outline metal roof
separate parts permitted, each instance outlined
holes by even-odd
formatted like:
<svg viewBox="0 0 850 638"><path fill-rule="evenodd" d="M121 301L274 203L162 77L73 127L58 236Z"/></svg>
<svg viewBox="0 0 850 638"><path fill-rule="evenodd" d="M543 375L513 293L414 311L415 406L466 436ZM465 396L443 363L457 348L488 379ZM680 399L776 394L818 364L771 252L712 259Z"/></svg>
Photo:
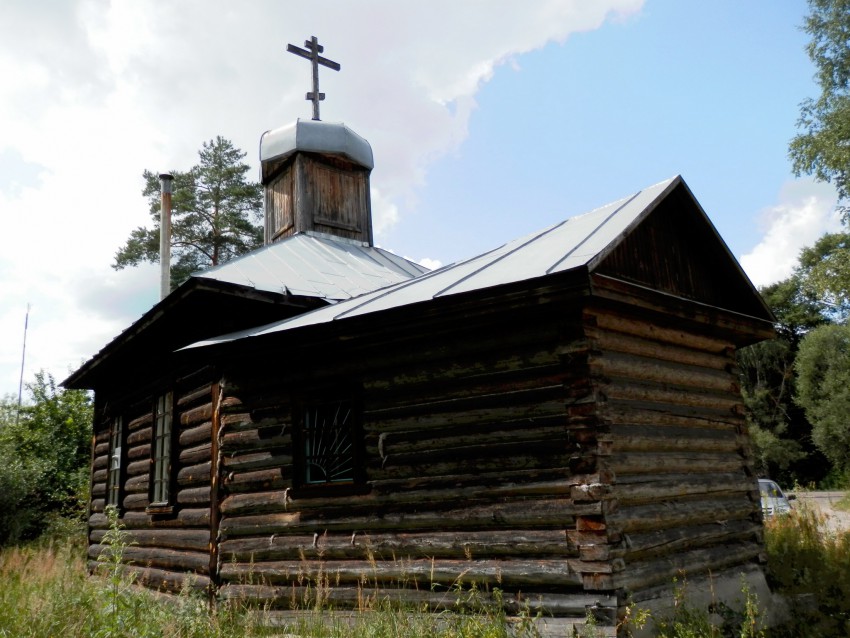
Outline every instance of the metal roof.
<svg viewBox="0 0 850 638"><path fill-rule="evenodd" d="M263 291L303 296L320 297L333 302L350 299L371 291L427 273L428 269L382 249L369 246L365 244L312 232L298 234L271 244L218 266L193 274L193 277L237 284Z"/></svg>
<svg viewBox="0 0 850 638"><path fill-rule="evenodd" d="M678 176L649 187L631 196L562 222L538 232L515 240L484 254L450 265L413 279L370 292L353 299L309 312L287 320L198 342L190 347L218 344L249 337L259 336L381 311L447 296L535 278L597 263L641 220L683 180Z"/></svg>
<svg viewBox="0 0 850 638"><path fill-rule="evenodd" d="M340 155L368 169L374 168L373 153L369 142L343 123L333 123L298 119L294 123L263 133L260 143L260 159L264 166L270 162L278 162L298 151Z"/></svg>

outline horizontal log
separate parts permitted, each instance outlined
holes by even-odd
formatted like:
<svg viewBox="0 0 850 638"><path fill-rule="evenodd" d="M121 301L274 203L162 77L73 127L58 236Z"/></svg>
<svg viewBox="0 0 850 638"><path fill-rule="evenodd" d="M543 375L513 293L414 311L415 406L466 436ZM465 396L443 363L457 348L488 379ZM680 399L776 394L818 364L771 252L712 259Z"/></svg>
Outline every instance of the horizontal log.
<svg viewBox="0 0 850 638"><path fill-rule="evenodd" d="M678 552L662 558L638 563L630 563L628 570L610 575L609 580L614 586L632 592L651 586L671 583L674 578L690 577L709 572L716 572L737 565L744 566L757 560L763 549L761 544L751 542L727 546L723 545L709 548Z"/></svg>
<svg viewBox="0 0 850 638"><path fill-rule="evenodd" d="M566 498L547 500L524 500L433 511L383 512L378 516L371 512L358 516L347 516L344 505L335 511L320 510L313 513L296 511L240 516L223 515L220 524L220 532L224 538L238 536L268 534L294 534L355 531L359 533L397 530L412 531L432 529L455 530L474 529L551 528L571 528L575 516L601 513L601 503L573 504Z"/></svg>
<svg viewBox="0 0 850 638"><path fill-rule="evenodd" d="M180 450L179 459L180 463L184 465L194 465L208 461L211 459L211 443L209 442L193 447Z"/></svg>
<svg viewBox="0 0 850 638"><path fill-rule="evenodd" d="M182 428L192 427L209 420L212 418L213 407L211 403L207 403L184 411L180 414L180 424Z"/></svg>
<svg viewBox="0 0 850 638"><path fill-rule="evenodd" d="M108 440L97 444L95 446L94 452L96 456L103 456L108 458L108 454L110 449L110 444Z"/></svg>
<svg viewBox="0 0 850 638"><path fill-rule="evenodd" d="M124 497L122 504L125 509L130 510L143 510L149 506L150 504L149 496L147 491L138 493L128 494Z"/></svg>
<svg viewBox="0 0 850 638"><path fill-rule="evenodd" d="M481 586L515 587L526 586L575 586L583 583L581 568L585 565L579 560L522 560L518 559L496 560L426 560L404 561L306 561L278 561L255 563L222 563L220 573L223 582L234 583L258 581L273 585L302 582L306 579L315 583L319 578L335 583L350 583L367 582L387 585L414 580L426 586L432 583L450 587L465 583L474 583Z"/></svg>
<svg viewBox="0 0 850 638"><path fill-rule="evenodd" d="M564 413L565 390L562 384L552 387L487 396L418 405L412 405L397 409L365 410L363 416L364 430L386 432L446 426L451 425L462 426L480 423L531 419Z"/></svg>
<svg viewBox="0 0 850 638"><path fill-rule="evenodd" d="M105 454L93 457L92 468L94 470L96 470L109 467L109 456Z"/></svg>
<svg viewBox="0 0 850 638"><path fill-rule="evenodd" d="M211 587L211 582L208 576L200 574L141 567L126 565L121 568L124 578L131 579L136 583L158 590L173 593L178 593L188 589L199 592L209 591ZM88 561L90 571L97 571L99 565L94 561Z"/></svg>
<svg viewBox="0 0 850 638"><path fill-rule="evenodd" d="M457 532L397 533L328 534L283 536L275 535L224 540L220 546L220 559L227 562L242 562L276 560L319 559L363 559L368 555L380 560L435 557L442 558L470 558L500 556L554 556L578 558L578 548L570 548L563 530L515 530L502 530Z"/></svg>
<svg viewBox="0 0 850 638"><path fill-rule="evenodd" d="M666 344L658 341L629 334L596 328L587 328L587 335L594 343L597 350L607 352L617 352L651 358L662 361L675 362L710 369L729 371L731 360L726 350L707 352L693 349L690 344L686 346Z"/></svg>
<svg viewBox="0 0 850 638"><path fill-rule="evenodd" d="M127 542L143 547L161 548L183 550L193 550L208 553L210 541L210 533L208 529L126 529L122 531ZM102 543L106 530L102 529L93 529L90 534L90 542L95 543Z"/></svg>
<svg viewBox="0 0 850 638"><path fill-rule="evenodd" d="M619 452L655 452L678 451L709 452L737 452L747 441L737 433L736 428L730 425L725 429L701 429L685 428L674 426L658 427L639 425L627 425L613 424L609 426L607 434L614 442L615 449Z"/></svg>
<svg viewBox="0 0 850 638"><path fill-rule="evenodd" d="M151 458L144 458L127 464L126 473L129 477L136 477L150 473L151 469Z"/></svg>
<svg viewBox="0 0 850 638"><path fill-rule="evenodd" d="M225 478L224 483L229 493L260 492L280 490L291 486L291 467L285 469L279 467L277 468L243 472L229 472Z"/></svg>
<svg viewBox="0 0 850 638"><path fill-rule="evenodd" d="M152 439L152 428L149 426L130 433L127 437L127 445L130 446L138 444L150 443Z"/></svg>
<svg viewBox="0 0 850 638"><path fill-rule="evenodd" d="M700 390L711 390L719 392L738 392L737 379L729 372L725 370L708 369L674 362L662 362L652 358L605 351L599 355L591 356L589 362L593 374L609 378L630 379L644 383L668 384Z"/></svg>
<svg viewBox="0 0 850 638"><path fill-rule="evenodd" d="M632 380L618 377L610 379L604 386L602 390L607 398L611 400L649 402L665 405L670 404L696 408L709 408L713 410L719 410L723 413L737 414L742 413L742 401L739 394L731 392L726 393L705 391L701 392L681 386L666 385L662 387L656 385L639 383Z"/></svg>
<svg viewBox="0 0 850 638"><path fill-rule="evenodd" d="M617 608L616 596L599 593L588 594L580 589L561 594L537 593L524 595L520 593L502 591L497 595L484 591L476 591L473 596L468 589L460 588L433 592L425 586L420 589L409 587L376 588L367 586L355 587L334 586L320 591L323 605L336 609L370 609L381 608L381 603L401 604L406 607L436 611L480 610L484 608L493 609L498 605L507 613L520 613L585 616L589 606ZM227 584L219 590L219 598L224 601L246 602L258 607L278 609L283 608L292 608L293 602L302 609L310 609L315 607L317 591L315 587L291 586L272 586L257 584Z"/></svg>
<svg viewBox="0 0 850 638"><path fill-rule="evenodd" d="M221 449L224 454L229 454L237 452L248 451L285 447L291 445L291 432L280 426L275 426L267 428L246 430L225 433L221 442Z"/></svg>
<svg viewBox="0 0 850 638"><path fill-rule="evenodd" d="M125 525L127 530L159 528L163 529L174 528L200 528L209 529L210 515L209 508L194 508L190 509L179 509L173 517L153 519L150 514L143 511L125 511L121 518L121 523ZM109 522L105 515L100 513L89 516L89 526L93 529L105 529L109 527Z"/></svg>
<svg viewBox="0 0 850 638"><path fill-rule="evenodd" d="M177 494L177 502L182 505L192 504L190 505L210 504L210 498L211 490L210 486L203 486L205 487L193 488L187 488L179 490Z"/></svg>
<svg viewBox="0 0 850 638"><path fill-rule="evenodd" d="M201 443L209 443L211 439L212 425L211 421L206 421L194 427L187 428L181 431L179 437L179 445L182 447L189 447L197 445Z"/></svg>
<svg viewBox="0 0 850 638"><path fill-rule="evenodd" d="M93 484L91 488L91 497L100 497L105 496L106 490L106 486L104 482L99 482Z"/></svg>
<svg viewBox="0 0 850 638"><path fill-rule="evenodd" d="M90 500L90 512L92 513L103 512L105 509L105 498L98 498Z"/></svg>
<svg viewBox="0 0 850 638"><path fill-rule="evenodd" d="M733 497L699 497L688 500L672 500L649 504L629 507L621 507L609 516L607 524L623 532L640 532L672 528L685 525L717 524L722 525L728 521L745 519L752 520L761 505L751 502L744 494Z"/></svg>
<svg viewBox="0 0 850 638"><path fill-rule="evenodd" d="M530 376L542 376L561 368L558 353L555 349L521 348L511 356L500 356L494 357L488 353L476 353L471 356L457 356L439 361L428 359L431 365L413 370L408 366L397 368L392 373L379 376L373 373L366 375L363 381L363 387L367 394L392 392L402 390L411 393L417 393L422 386L431 387L436 383L456 384L468 380L493 379L515 375L519 371L527 371ZM502 354L504 350L494 351Z"/></svg>
<svg viewBox="0 0 850 638"><path fill-rule="evenodd" d="M151 459L151 446L148 442L147 444L138 444L128 447L127 456L129 460L147 459Z"/></svg>
<svg viewBox="0 0 850 638"><path fill-rule="evenodd" d="M212 384L205 384L192 389L181 392L177 402L178 407L184 408L200 402L209 402L212 391Z"/></svg>
<svg viewBox="0 0 850 638"><path fill-rule="evenodd" d="M563 467L547 467L539 469L519 469L497 468L492 471L461 474L445 474L434 476L415 476L392 480L375 480L371 476L369 483L372 492L376 494L391 494L402 493L414 490L428 490L432 491L453 490L460 487L487 486L491 488L504 485L508 490L513 486L528 486L521 489L541 490L535 493L565 493L568 485L571 493L574 486L589 484L608 484L613 482L614 476L610 473L591 473L587 474L565 473Z"/></svg>
<svg viewBox="0 0 850 638"><path fill-rule="evenodd" d="M427 405L443 406L447 401L458 401L458 407L462 409L464 400L486 402L495 397L533 391L562 386L570 373L553 353L548 365L529 368L517 368L496 373L480 374L465 378L449 377L434 377L432 382L409 387L395 385L387 387L379 392L368 393L367 399L370 410L398 410L404 407ZM416 372L423 372L421 367Z"/></svg>
<svg viewBox="0 0 850 638"><path fill-rule="evenodd" d="M130 432L134 432L147 426L151 426L153 422L153 407L151 403L150 407L143 412L138 416L128 421L127 427Z"/></svg>
<svg viewBox="0 0 850 638"><path fill-rule="evenodd" d="M563 474L578 473L588 473L597 470L594 458L582 458L574 454L557 454L558 450L554 450L542 444L533 449L524 451L512 450L509 445L505 445L502 453L483 458L465 457L445 460L429 459L429 463L406 464L402 462L405 458L391 456L387 458L383 466L373 463L368 466L369 481L400 480L411 479L415 477L436 477L448 475L475 475L481 473L510 472L526 470L542 470L561 467Z"/></svg>
<svg viewBox="0 0 850 638"><path fill-rule="evenodd" d="M723 544L730 547L742 541L759 542L762 536L762 527L750 519L741 519L688 527L678 527L642 533L624 534L624 556L629 563L688 550L701 548L706 546Z"/></svg>
<svg viewBox="0 0 850 638"><path fill-rule="evenodd" d="M148 473L128 478L124 484L124 491L128 493L145 493L149 492L150 478Z"/></svg>
<svg viewBox="0 0 850 638"><path fill-rule="evenodd" d="M731 341L704 333L698 333L673 327L666 327L653 322L649 322L641 318L631 318L604 310L585 309L585 317L592 317L596 327L602 330L622 333L639 337L648 341L652 341L662 344L674 345L705 353L726 354L734 351L734 345Z"/></svg>
<svg viewBox="0 0 850 638"><path fill-rule="evenodd" d="M226 455L222 458L222 467L227 471L242 471L281 466L291 466L293 462L290 445L283 448L270 449L258 452Z"/></svg>
<svg viewBox="0 0 850 638"><path fill-rule="evenodd" d="M731 428L736 429L741 427L744 421L742 416L725 408L719 409L704 406L698 407L683 406L663 403L654 403L649 401L617 400L611 397L606 397L606 402L598 406L599 414L607 423L615 423L627 425L643 425L655 427L677 427L701 429L715 429L727 431Z"/></svg>
<svg viewBox="0 0 850 638"><path fill-rule="evenodd" d="M209 485L211 473L211 462L207 462L199 464L181 468L178 474L177 478L179 486L192 486L205 483Z"/></svg>
<svg viewBox="0 0 850 638"><path fill-rule="evenodd" d="M728 496L736 493L741 494L749 492L754 486L754 480L740 472L718 473L700 475L691 473L656 475L624 475L619 477L617 485L611 489L611 494L617 498L621 506L631 505L690 496L716 494Z"/></svg>
<svg viewBox="0 0 850 638"><path fill-rule="evenodd" d="M104 468L105 469L100 469L92 471L92 482L105 482L108 474L108 469Z"/></svg>
<svg viewBox="0 0 850 638"><path fill-rule="evenodd" d="M564 413L551 417L530 421L488 423L473 427L464 428L461 432L455 427L384 433L368 433L365 438L365 445L368 454L384 458L391 455L412 455L453 448L466 449L476 445L493 445L501 443L517 443L537 441L550 436L553 440L567 438L566 419Z"/></svg>
<svg viewBox="0 0 850 638"><path fill-rule="evenodd" d="M128 564L172 571L191 571L198 574L209 574L209 554L205 552L181 551L159 547L152 548L148 547L141 547L130 545L122 549L122 560ZM88 559L95 560L108 546L98 544L91 544L88 549Z"/></svg>
<svg viewBox="0 0 850 638"><path fill-rule="evenodd" d="M418 509L425 509L429 506L442 509L455 503L469 503L483 500L487 501L534 497L569 495L574 484L570 479L543 482L480 484L449 489L429 490L409 490L393 492L373 492L345 497L344 508L351 512L366 508L373 508L381 511L401 505L414 505ZM285 490L269 492L234 494L224 499L220 508L223 515L235 515L267 511L317 511L340 507L340 500L338 496L325 497L315 496L294 498ZM536 501L526 501L533 507Z"/></svg>
<svg viewBox="0 0 850 638"><path fill-rule="evenodd" d="M683 473L687 472L711 474L713 472L721 472L726 473L737 472L742 473L746 459L741 454L735 453L697 452L682 453L674 452L629 452L600 458L599 464L615 473L618 477L628 474L648 473L661 477L665 473Z"/></svg>

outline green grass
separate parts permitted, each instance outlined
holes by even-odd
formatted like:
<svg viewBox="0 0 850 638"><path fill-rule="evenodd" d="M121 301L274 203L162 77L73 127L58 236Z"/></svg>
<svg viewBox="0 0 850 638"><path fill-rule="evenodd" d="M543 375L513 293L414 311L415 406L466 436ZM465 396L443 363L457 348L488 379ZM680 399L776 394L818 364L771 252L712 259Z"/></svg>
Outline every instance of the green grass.
<svg viewBox="0 0 850 638"><path fill-rule="evenodd" d="M477 613L422 613L375 600L370 611L334 620L323 610L313 610L287 627L270 627L265 610L249 610L233 605L221 605L211 614L206 597L187 591L178 596L161 596L133 584L118 566L126 542L116 525L107 537L108 548L94 576L88 575L82 546L56 543L10 548L0 552L0 638L85 637L252 638L293 635L306 638L502 638L512 635L535 636L530 617L518 626L508 620L496 605L474 605L477 593L474 587L458 592L467 598L465 607ZM677 591L673 613L667 617L640 617L641 622L651 621L658 638L825 638L850 636L850 533L829 533L820 514L801 503L791 514L770 520L766 525L767 575L772 588L786 597L789 614L786 625L766 631L760 629L758 601L743 588L744 612L736 612L720 606L711 617L708 611L689 605L685 581ZM577 636L598 636L592 622Z"/></svg>

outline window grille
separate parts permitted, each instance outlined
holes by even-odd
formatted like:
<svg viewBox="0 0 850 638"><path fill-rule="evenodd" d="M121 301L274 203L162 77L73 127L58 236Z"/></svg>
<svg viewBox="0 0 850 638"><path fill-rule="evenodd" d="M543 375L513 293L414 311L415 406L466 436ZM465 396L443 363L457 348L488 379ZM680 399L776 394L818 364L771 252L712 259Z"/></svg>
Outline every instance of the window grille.
<svg viewBox="0 0 850 638"><path fill-rule="evenodd" d="M306 406L303 413L301 445L303 454L302 477L304 485L316 485L347 482L353 482L355 478L355 432L356 420L354 411L348 402L336 402L326 404Z"/></svg>
<svg viewBox="0 0 850 638"><path fill-rule="evenodd" d="M119 416L114 418L111 425L109 449L109 462L107 478L106 504L110 506L120 507L121 485L122 453L123 431L123 418Z"/></svg>
<svg viewBox="0 0 850 638"><path fill-rule="evenodd" d="M157 505L168 504L170 499L172 426L173 398L172 392L157 396L154 408L154 442L151 505Z"/></svg>

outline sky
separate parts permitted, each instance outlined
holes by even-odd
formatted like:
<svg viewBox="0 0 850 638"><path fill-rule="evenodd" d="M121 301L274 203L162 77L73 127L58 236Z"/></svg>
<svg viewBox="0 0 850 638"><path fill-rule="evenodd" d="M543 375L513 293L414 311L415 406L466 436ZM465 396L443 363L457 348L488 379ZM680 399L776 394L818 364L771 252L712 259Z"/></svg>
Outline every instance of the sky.
<svg viewBox="0 0 850 638"><path fill-rule="evenodd" d="M806 0L431 0L417 3L394 0L248 0L238 3L227 0L5 0L0 6L0 394L17 396L28 306L24 383L42 369L60 381L158 302L158 266L150 265L115 271L114 255L135 227L150 224L141 172L189 169L203 143L219 135L234 141L259 179L258 145L262 132L311 116L309 63L285 50L315 35L342 71L321 70L322 120L344 122L372 144L376 164L371 180L376 244L432 267L474 255L680 173L754 283L762 286L789 276L801 248L839 227L833 187L794 176L786 153L803 99L818 95L800 26L807 11Z"/></svg>

